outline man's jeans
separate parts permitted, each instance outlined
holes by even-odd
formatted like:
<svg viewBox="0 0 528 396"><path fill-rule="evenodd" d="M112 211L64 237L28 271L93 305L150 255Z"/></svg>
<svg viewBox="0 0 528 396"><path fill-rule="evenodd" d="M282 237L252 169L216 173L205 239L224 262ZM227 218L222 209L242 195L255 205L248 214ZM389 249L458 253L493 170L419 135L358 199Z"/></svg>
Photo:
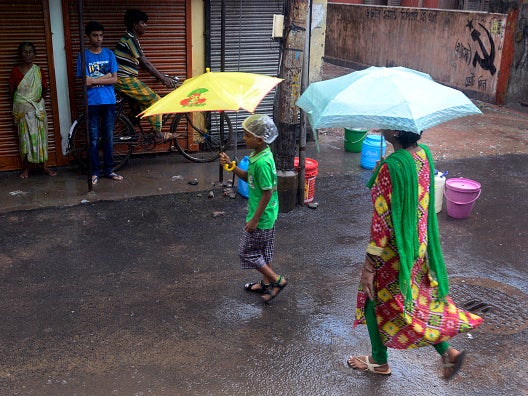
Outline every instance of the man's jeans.
<svg viewBox="0 0 528 396"><path fill-rule="evenodd" d="M92 175L101 176L100 172L99 157L99 137L101 140L101 147L103 151L103 173L105 177L111 174L114 166L113 159L113 134L115 115L115 104L107 104L105 105L92 105L88 106L89 118L90 146L90 157L92 169Z"/></svg>

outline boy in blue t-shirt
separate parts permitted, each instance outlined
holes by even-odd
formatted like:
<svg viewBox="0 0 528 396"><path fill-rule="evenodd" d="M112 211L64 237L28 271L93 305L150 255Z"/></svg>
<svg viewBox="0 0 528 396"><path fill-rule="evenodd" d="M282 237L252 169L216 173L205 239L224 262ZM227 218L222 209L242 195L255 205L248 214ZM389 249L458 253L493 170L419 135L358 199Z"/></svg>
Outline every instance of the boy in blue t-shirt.
<svg viewBox="0 0 528 396"><path fill-rule="evenodd" d="M102 47L104 29L103 25L92 20L85 26L85 33L89 40L90 47L85 50L86 79L88 106L88 120L90 139L89 153L92 167L92 185L96 185L101 175L99 163L99 139L101 137L103 153L103 176L119 182L124 178L113 171L113 134L115 115L115 101L114 85L117 81L117 71L118 67L114 53L110 50ZM82 77L81 55L78 55L76 77Z"/></svg>
<svg viewBox="0 0 528 396"><path fill-rule="evenodd" d="M264 302L268 303L277 296L287 284L286 279L272 270L272 261L274 246L275 228L279 207L277 188L277 175L273 155L268 144L272 143L278 135L277 129L272 119L268 115L254 114L246 118L242 124L244 131L244 141L247 147L253 150L249 158L249 164L247 172L237 166L230 169L231 163L230 158L223 152L220 156L220 164L232 171L241 179L247 182L249 187L248 206L248 213L246 217L246 222L239 247L239 256L242 269L255 269L263 275L263 281L247 283L243 287L248 291L262 293Z"/></svg>

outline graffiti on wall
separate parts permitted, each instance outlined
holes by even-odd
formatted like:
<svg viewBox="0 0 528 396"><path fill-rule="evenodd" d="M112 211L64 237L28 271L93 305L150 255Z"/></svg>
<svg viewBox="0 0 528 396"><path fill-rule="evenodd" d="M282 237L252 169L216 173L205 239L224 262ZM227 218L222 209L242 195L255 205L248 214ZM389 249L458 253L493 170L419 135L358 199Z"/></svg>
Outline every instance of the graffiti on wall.
<svg viewBox="0 0 528 396"><path fill-rule="evenodd" d="M464 87L475 87L479 90L486 91L487 87L487 79L484 74L477 76L476 73L477 66L482 70L488 72L492 76L496 75L497 70L495 63L497 51L494 36L501 35L502 31L501 21L497 20L491 20L489 29L482 23L472 19L467 21L466 27L469 31L469 38L466 45L458 39L455 45L455 52L457 59L461 61L465 64L473 68L469 70L469 74L465 78ZM473 49L471 43L475 43L475 49Z"/></svg>
<svg viewBox="0 0 528 396"><path fill-rule="evenodd" d="M366 18L372 19L395 20L400 19L403 21L431 22L435 22L438 14L434 12L423 11L414 9L407 10L383 9L370 7L365 10Z"/></svg>
<svg viewBox="0 0 528 396"><path fill-rule="evenodd" d="M496 53L494 40L490 32L482 23L477 23L486 34L487 38L487 43L484 43L481 31L473 26L473 20L468 20L467 26L471 32L470 34L473 41L477 43L480 49L475 52L472 63L474 68L478 63L482 69L489 71L493 76L496 72L496 68L494 65L495 57Z"/></svg>

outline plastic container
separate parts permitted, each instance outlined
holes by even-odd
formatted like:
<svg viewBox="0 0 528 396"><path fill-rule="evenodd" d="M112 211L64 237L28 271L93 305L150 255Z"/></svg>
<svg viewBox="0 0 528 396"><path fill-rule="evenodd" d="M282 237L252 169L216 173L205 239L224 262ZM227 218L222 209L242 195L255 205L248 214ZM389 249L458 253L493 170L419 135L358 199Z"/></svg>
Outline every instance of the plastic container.
<svg viewBox="0 0 528 396"><path fill-rule="evenodd" d="M362 150L363 142L367 136L368 130L355 128L356 129L349 129L345 128L344 147L345 151L349 152L360 153Z"/></svg>
<svg viewBox="0 0 528 396"><path fill-rule="evenodd" d="M363 141L362 152L360 162L361 167L365 169L373 169L378 161L380 160L380 157L385 155L386 149L386 144L385 140L382 135L367 135L366 139Z"/></svg>
<svg viewBox="0 0 528 396"><path fill-rule="evenodd" d="M315 185L316 177L318 173L318 162L315 160L309 158L305 158L305 174L304 197L304 203L306 204L312 202L314 198L315 190ZM295 156L294 161L294 167L298 172L299 166L299 158Z"/></svg>
<svg viewBox="0 0 528 396"><path fill-rule="evenodd" d="M249 188L247 182L239 178L238 177L237 191L240 195L246 198L248 198L249 194ZM246 171L248 170L249 162L249 158L248 156L244 156L238 165L239 168Z"/></svg>
<svg viewBox="0 0 528 396"><path fill-rule="evenodd" d="M476 201L479 197L481 193L481 184L471 179L459 178L451 178L446 180L445 189L444 194L446 198L447 213L451 217L459 219L469 217Z"/></svg>
<svg viewBox="0 0 528 396"><path fill-rule="evenodd" d="M435 174L435 212L437 213L441 212L442 208L445 185L446 180L445 173L439 172Z"/></svg>

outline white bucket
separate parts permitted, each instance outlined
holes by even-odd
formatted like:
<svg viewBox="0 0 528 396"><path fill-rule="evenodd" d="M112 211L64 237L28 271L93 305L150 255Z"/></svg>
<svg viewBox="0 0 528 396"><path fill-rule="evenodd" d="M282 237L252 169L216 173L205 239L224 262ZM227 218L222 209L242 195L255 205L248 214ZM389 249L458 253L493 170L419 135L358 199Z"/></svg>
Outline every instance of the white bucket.
<svg viewBox="0 0 528 396"><path fill-rule="evenodd" d="M436 213L438 213L442 210L443 198L445 186L446 178L443 174L439 172L435 177L435 209Z"/></svg>

